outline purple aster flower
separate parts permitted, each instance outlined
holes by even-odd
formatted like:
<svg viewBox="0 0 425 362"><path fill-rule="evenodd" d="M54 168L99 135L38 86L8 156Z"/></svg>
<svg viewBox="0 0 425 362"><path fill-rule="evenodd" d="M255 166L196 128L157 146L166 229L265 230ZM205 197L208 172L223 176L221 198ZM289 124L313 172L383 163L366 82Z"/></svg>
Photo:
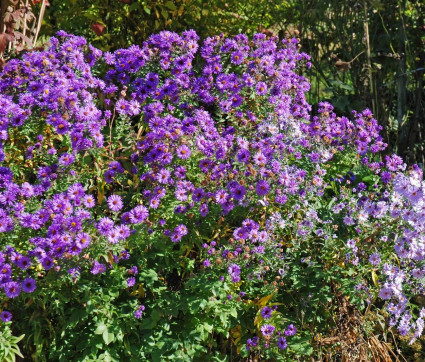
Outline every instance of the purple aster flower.
<svg viewBox="0 0 425 362"><path fill-rule="evenodd" d="M81 249L87 248L89 245L91 241L91 237L86 233L82 232L84 233L81 233L77 234L75 241L76 246Z"/></svg>
<svg viewBox="0 0 425 362"><path fill-rule="evenodd" d="M179 236L184 236L188 234L188 232L187 227L183 224L178 225L174 230L174 233L181 235Z"/></svg>
<svg viewBox="0 0 425 362"><path fill-rule="evenodd" d="M205 203L204 203L200 205L200 213L202 217L206 217L209 212L208 205Z"/></svg>
<svg viewBox="0 0 425 362"><path fill-rule="evenodd" d="M124 169L119 161L113 161L109 163L109 169L112 170L117 173L123 173L124 171Z"/></svg>
<svg viewBox="0 0 425 362"><path fill-rule="evenodd" d="M106 266L104 264L97 262L99 261L94 261L93 267L91 271L92 274L95 275L100 274L106 271Z"/></svg>
<svg viewBox="0 0 425 362"><path fill-rule="evenodd" d="M73 232L77 232L81 230L82 226L80 219L76 217L72 217L67 220L67 222L69 231ZM58 228L53 229L52 227L51 231L56 231L54 235L58 233L59 229L58 231L59 228ZM49 230L50 232L50 227Z"/></svg>
<svg viewBox="0 0 425 362"><path fill-rule="evenodd" d="M206 268L210 266L210 260L209 259L205 259L203 262L203 266Z"/></svg>
<svg viewBox="0 0 425 362"><path fill-rule="evenodd" d="M53 259L47 256L44 256L40 261L44 269L48 270L52 268L54 265Z"/></svg>
<svg viewBox="0 0 425 362"><path fill-rule="evenodd" d="M262 82L258 82L256 86L256 93L261 96L266 94L268 89L266 83Z"/></svg>
<svg viewBox="0 0 425 362"><path fill-rule="evenodd" d="M130 211L130 219L131 223L135 224L139 224L141 223L148 218L149 214L149 213L148 209L144 206L143 205L139 205L134 208L134 209Z"/></svg>
<svg viewBox="0 0 425 362"><path fill-rule="evenodd" d="M373 265L379 265L381 260L379 254L377 253L373 253L369 258L369 262Z"/></svg>
<svg viewBox="0 0 425 362"><path fill-rule="evenodd" d="M22 288L22 290L26 293L32 293L36 288L36 281L32 278L28 277L23 280L21 284Z"/></svg>
<svg viewBox="0 0 425 362"><path fill-rule="evenodd" d="M266 324L262 326L261 329L260 329L264 337L265 336L271 336L275 330L275 327L272 325Z"/></svg>
<svg viewBox="0 0 425 362"><path fill-rule="evenodd" d="M205 194L203 189L202 188L199 188L195 189L192 195L192 199L194 202L198 202L201 201Z"/></svg>
<svg viewBox="0 0 425 362"><path fill-rule="evenodd" d="M180 179L184 179L186 176L187 169L183 166L179 166L175 169L174 174L175 176Z"/></svg>
<svg viewBox="0 0 425 362"><path fill-rule="evenodd" d="M149 203L150 208L155 209L157 209L160 205L160 201L158 197L155 197L151 199Z"/></svg>
<svg viewBox="0 0 425 362"><path fill-rule="evenodd" d="M170 236L172 242L179 242L181 239L182 237L183 236L178 233L174 232L171 236L171 238Z"/></svg>
<svg viewBox="0 0 425 362"><path fill-rule="evenodd" d="M268 194L270 190L270 186L267 181L263 180L259 180L257 183L256 187L256 191L259 196L264 196Z"/></svg>
<svg viewBox="0 0 425 362"><path fill-rule="evenodd" d="M91 195L85 195L83 199L83 205L88 208L93 208L95 205L95 201L93 196Z"/></svg>
<svg viewBox="0 0 425 362"><path fill-rule="evenodd" d="M250 337L247 341L246 349L249 351L252 348L250 347L254 347L257 346L258 342L258 337L254 337L251 339Z"/></svg>
<svg viewBox="0 0 425 362"><path fill-rule="evenodd" d="M84 187L81 184L77 183L72 185L71 185L68 190L67 194L70 200L80 199L80 198L84 197L85 193Z"/></svg>
<svg viewBox="0 0 425 362"><path fill-rule="evenodd" d="M240 277L241 267L236 264L231 264L228 268L228 272L231 277L232 277L232 281L235 282L235 283L240 281Z"/></svg>
<svg viewBox="0 0 425 362"><path fill-rule="evenodd" d="M162 169L156 174L155 179L162 184L167 184L170 178L171 174L169 170L165 169Z"/></svg>
<svg viewBox="0 0 425 362"><path fill-rule="evenodd" d="M289 324L284 333L287 336L291 336L295 335L297 330L295 326L293 324Z"/></svg>
<svg viewBox="0 0 425 362"><path fill-rule="evenodd" d="M385 300L387 300L391 298L392 294L392 289L387 287L385 287L381 289L379 293L379 297Z"/></svg>
<svg viewBox="0 0 425 362"><path fill-rule="evenodd" d="M119 241L120 240L120 236L116 227L114 228L108 232L107 238L109 243L113 244L117 244Z"/></svg>
<svg viewBox="0 0 425 362"><path fill-rule="evenodd" d="M164 198L166 194L166 192L165 188L161 187L156 187L153 192L153 195L156 195L154 196L160 199Z"/></svg>
<svg viewBox="0 0 425 362"><path fill-rule="evenodd" d="M130 222L130 212L124 212L121 216L121 223L124 224L129 224Z"/></svg>
<svg viewBox="0 0 425 362"><path fill-rule="evenodd" d="M10 298L14 298L20 295L21 288L18 282L9 282L4 284L4 291L7 297Z"/></svg>
<svg viewBox="0 0 425 362"><path fill-rule="evenodd" d="M260 151L256 153L253 158L254 159L254 163L260 166L264 166L266 164L267 160L267 159L261 151Z"/></svg>
<svg viewBox="0 0 425 362"><path fill-rule="evenodd" d="M96 227L100 234L106 236L110 230L114 227L114 223L110 218L104 217L100 219Z"/></svg>
<svg viewBox="0 0 425 362"><path fill-rule="evenodd" d="M183 188L177 188L177 190L175 192L175 196L177 200L182 201L186 201L188 199L187 190Z"/></svg>
<svg viewBox="0 0 425 362"><path fill-rule="evenodd" d="M217 203L222 204L224 204L228 199L228 193L223 189L221 189L217 191L215 195L215 200L216 198Z"/></svg>
<svg viewBox="0 0 425 362"><path fill-rule="evenodd" d="M131 277L129 278L128 278L126 282L127 282L127 286L129 287L133 287L134 286L136 282L136 278L135 277Z"/></svg>
<svg viewBox="0 0 425 362"><path fill-rule="evenodd" d="M248 235L247 230L243 227L238 227L240 228L236 228L233 233L233 238L234 236L235 240L246 239Z"/></svg>
<svg viewBox="0 0 425 362"><path fill-rule="evenodd" d="M240 106L243 102L243 98L239 95L235 94L237 95L234 95L230 98L232 106L232 107L236 108Z"/></svg>
<svg viewBox="0 0 425 362"><path fill-rule="evenodd" d="M115 174L116 174L113 170L109 170L104 173L104 178L105 182L109 184L113 182Z"/></svg>
<svg viewBox="0 0 425 362"><path fill-rule="evenodd" d="M21 270L25 270L29 268L31 265L31 261L29 257L25 256L18 257L20 258L16 260L16 264Z"/></svg>
<svg viewBox="0 0 425 362"><path fill-rule="evenodd" d="M278 338L277 345L279 349L283 350L287 348L287 344L286 339L282 336Z"/></svg>
<svg viewBox="0 0 425 362"><path fill-rule="evenodd" d="M318 153L314 152L309 154L308 153L308 158L309 158L311 162L316 163L318 163L320 160L320 155Z"/></svg>
<svg viewBox="0 0 425 362"><path fill-rule="evenodd" d="M138 309L134 314L134 315L136 319L140 319L142 317L143 313L144 309L145 311L145 306L143 305L141 305Z"/></svg>
<svg viewBox="0 0 425 362"><path fill-rule="evenodd" d="M8 322L12 319L12 315L9 311L5 310L4 310L0 313L0 317L2 321L6 323L7 322Z"/></svg>
<svg viewBox="0 0 425 362"><path fill-rule="evenodd" d="M109 195L107 202L110 210L116 212L120 211L122 209L123 205L122 198L118 195L111 195L110 197Z"/></svg>
<svg viewBox="0 0 425 362"><path fill-rule="evenodd" d="M231 192L231 195L234 199L239 201L243 199L246 193L246 188L242 185L238 184Z"/></svg>
<svg viewBox="0 0 425 362"><path fill-rule="evenodd" d="M24 182L21 186L23 196L28 198L34 195L34 187L30 184L26 182Z"/></svg>
<svg viewBox="0 0 425 362"><path fill-rule="evenodd" d="M118 100L115 106L115 108L119 114L126 115L130 113L130 103L127 101L123 99L119 99L121 100Z"/></svg>
<svg viewBox="0 0 425 362"><path fill-rule="evenodd" d="M250 152L246 149L242 148L244 149L239 150L237 154L237 160L240 162L248 163L250 158Z"/></svg>
<svg viewBox="0 0 425 362"><path fill-rule="evenodd" d="M241 65L244 59L244 53L242 53L239 49L231 54L231 62L236 65Z"/></svg>
<svg viewBox="0 0 425 362"><path fill-rule="evenodd" d="M191 151L189 147L185 145L183 145L177 148L177 157L181 159L188 159L190 157L191 153Z"/></svg>
<svg viewBox="0 0 425 362"><path fill-rule="evenodd" d="M272 310L273 311L270 307L267 306L265 307L261 310L261 314L264 319L266 319L271 318L272 314Z"/></svg>

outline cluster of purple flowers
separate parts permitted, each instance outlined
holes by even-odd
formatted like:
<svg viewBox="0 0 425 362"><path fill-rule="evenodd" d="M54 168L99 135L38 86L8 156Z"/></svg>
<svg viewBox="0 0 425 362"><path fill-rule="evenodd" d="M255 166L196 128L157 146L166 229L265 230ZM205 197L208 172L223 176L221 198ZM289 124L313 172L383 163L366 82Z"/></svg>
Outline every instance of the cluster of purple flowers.
<svg viewBox="0 0 425 362"><path fill-rule="evenodd" d="M271 347L273 342L275 342L279 350L283 350L287 348L287 341L286 337L289 337L295 335L297 330L293 324L288 325L286 329L282 332L281 330L276 330L276 327L274 325L265 323L260 327L261 337L256 336L248 339L246 345L246 349L249 351L254 348L259 348L261 339L264 339L264 343L263 345L266 349Z"/></svg>
<svg viewBox="0 0 425 362"><path fill-rule="evenodd" d="M379 162L368 157L387 147L379 133L381 129L369 110L353 114L353 120L336 116L330 103L319 103L318 115L312 116L305 95L310 86L307 79L297 74L298 68L309 60L309 56L298 51L298 40L284 39L280 45L277 38L256 34L251 41L243 34L232 37L217 36L205 39L201 47L196 32L189 30L180 35L166 31L152 36L141 45L104 54L86 43L84 39L61 32L51 40L49 49L24 54L21 60L11 60L0 73L0 235L3 241L0 256L0 289L10 299L35 291L37 282L32 267L40 265L42 270L61 270L61 260L78 260L98 243L112 253L114 262L130 258L125 248L131 235L139 233L153 234L169 243L182 243L189 238L199 238L198 227L203 222L215 223L233 212L244 211L244 221L232 224L219 238L203 243L202 257L205 272L220 267L232 284L250 280L277 283L288 272L283 261L291 256L291 246L309 242L340 240L346 262L356 266L362 263L381 274L380 294L402 335L413 331L415 337L422 335L425 313L423 309L417 316L409 307L409 294L424 292L425 200L423 176L416 166L405 174L406 164L395 154ZM374 185L358 182L353 172L342 178L328 175L331 161L345 153L359 156L359 169L372 174L377 180ZM268 344L272 336L281 350L287 348L286 338L296 333L292 324L282 333L272 322L273 310L266 306L260 313L267 322L260 329ZM22 166L35 172L12 172L17 142L22 142ZM80 160L92 157L96 171L96 183L86 177ZM326 207L318 206L317 198L324 197L332 180L337 180L331 202ZM90 260L91 274L106 273L110 261ZM118 119L132 131L114 140L113 125ZM394 244L393 255L402 261L398 266L377 246ZM137 268L129 272L127 287L134 287L138 278ZM102 80L92 75L99 64L108 67ZM25 247L14 245L12 235L26 236ZM337 232L337 222L351 235L358 235L358 240ZM258 336L247 341L248 350L258 345ZM379 243L365 245L371 234ZM10 320L11 314L3 310L1 320ZM145 310L143 305L134 314L139 319ZM71 268L70 274L76 279L80 269ZM199 54L200 67L195 69L192 65ZM97 197L92 193L98 183Z"/></svg>

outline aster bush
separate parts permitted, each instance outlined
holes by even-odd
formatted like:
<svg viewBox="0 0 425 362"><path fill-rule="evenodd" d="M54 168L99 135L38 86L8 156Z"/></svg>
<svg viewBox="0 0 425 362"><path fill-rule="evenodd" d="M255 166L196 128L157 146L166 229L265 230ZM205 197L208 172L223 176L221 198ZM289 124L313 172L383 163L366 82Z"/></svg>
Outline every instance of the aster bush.
<svg viewBox="0 0 425 362"><path fill-rule="evenodd" d="M141 45L104 53L86 43L86 39L61 32L51 39L48 49L26 53L21 59L9 61L0 75L0 234L0 277L2 320L10 323L15 334L26 333L21 350L39 360L187 360L207 357L213 360L237 360L260 357L271 360L290 360L341 354L350 358L372 358L375 349L387 357L390 348L381 342L394 330L413 341L421 336L425 312L423 308L424 204L422 172L416 165L408 169L399 156L380 156L386 146L379 135L380 127L369 110L353 113L352 119L335 115L331 104L323 102L315 115L304 97L310 86L299 67L309 67L309 56L299 51L297 40L270 38L258 33L250 41L245 35L209 37L201 44L194 30L178 34L165 31L151 37Z"/></svg>

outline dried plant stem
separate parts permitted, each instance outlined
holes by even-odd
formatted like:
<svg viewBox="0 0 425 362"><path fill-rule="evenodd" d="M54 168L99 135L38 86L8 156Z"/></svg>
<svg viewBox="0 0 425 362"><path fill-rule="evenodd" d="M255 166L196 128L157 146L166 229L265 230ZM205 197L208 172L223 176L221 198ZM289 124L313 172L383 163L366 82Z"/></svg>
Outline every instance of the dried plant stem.
<svg viewBox="0 0 425 362"><path fill-rule="evenodd" d="M38 38L39 32L41 28L42 22L44 16L46 5L46 0L43 0L38 20L37 21L37 28L33 43L33 45L34 47L36 43Z"/></svg>

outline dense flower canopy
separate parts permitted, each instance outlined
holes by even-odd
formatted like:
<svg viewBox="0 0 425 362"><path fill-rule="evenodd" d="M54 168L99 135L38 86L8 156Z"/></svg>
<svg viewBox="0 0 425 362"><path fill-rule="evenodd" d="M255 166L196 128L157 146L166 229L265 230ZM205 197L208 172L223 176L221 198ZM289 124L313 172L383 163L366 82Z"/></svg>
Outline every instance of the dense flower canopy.
<svg viewBox="0 0 425 362"><path fill-rule="evenodd" d="M49 49L25 53L21 60L11 60L0 74L0 246L0 290L9 300L33 291L49 270L67 273L77 280L82 265L96 275L117 267L152 243L163 243L167 249L186 245L187 256L192 249L196 272L218 277L240 298L254 298L259 293L286 293L283 280L290 284L298 264L312 269L319 255L325 260L339 260L341 277L353 281L352 293L367 304L374 302L376 292L402 335L421 336L425 312L411 302L410 296L423 293L425 243L425 199L422 173L416 165L405 172L406 166L398 155L386 156L383 162L376 155L387 147L379 134L381 128L369 110L354 112L352 119L337 116L328 102L320 103L316 116L304 97L310 86L307 79L297 73L302 65L309 66L309 56L299 51L297 39L273 39L257 33L251 41L243 34L231 37L218 36L206 39L201 46L194 30L178 34L165 31L151 37L141 45L104 54L86 43L85 39L62 32L50 40ZM261 305L257 313L264 321L257 326L257 335L245 340L247 352L274 346L283 351L296 331L295 325L286 326L277 305ZM133 288L139 279L138 267L127 268L126 288ZM133 315L138 319L149 313L149 305L143 299ZM8 311L2 311L2 321L9 321L12 317ZM371 270L379 279L370 280ZM231 296L225 303L236 303Z"/></svg>

